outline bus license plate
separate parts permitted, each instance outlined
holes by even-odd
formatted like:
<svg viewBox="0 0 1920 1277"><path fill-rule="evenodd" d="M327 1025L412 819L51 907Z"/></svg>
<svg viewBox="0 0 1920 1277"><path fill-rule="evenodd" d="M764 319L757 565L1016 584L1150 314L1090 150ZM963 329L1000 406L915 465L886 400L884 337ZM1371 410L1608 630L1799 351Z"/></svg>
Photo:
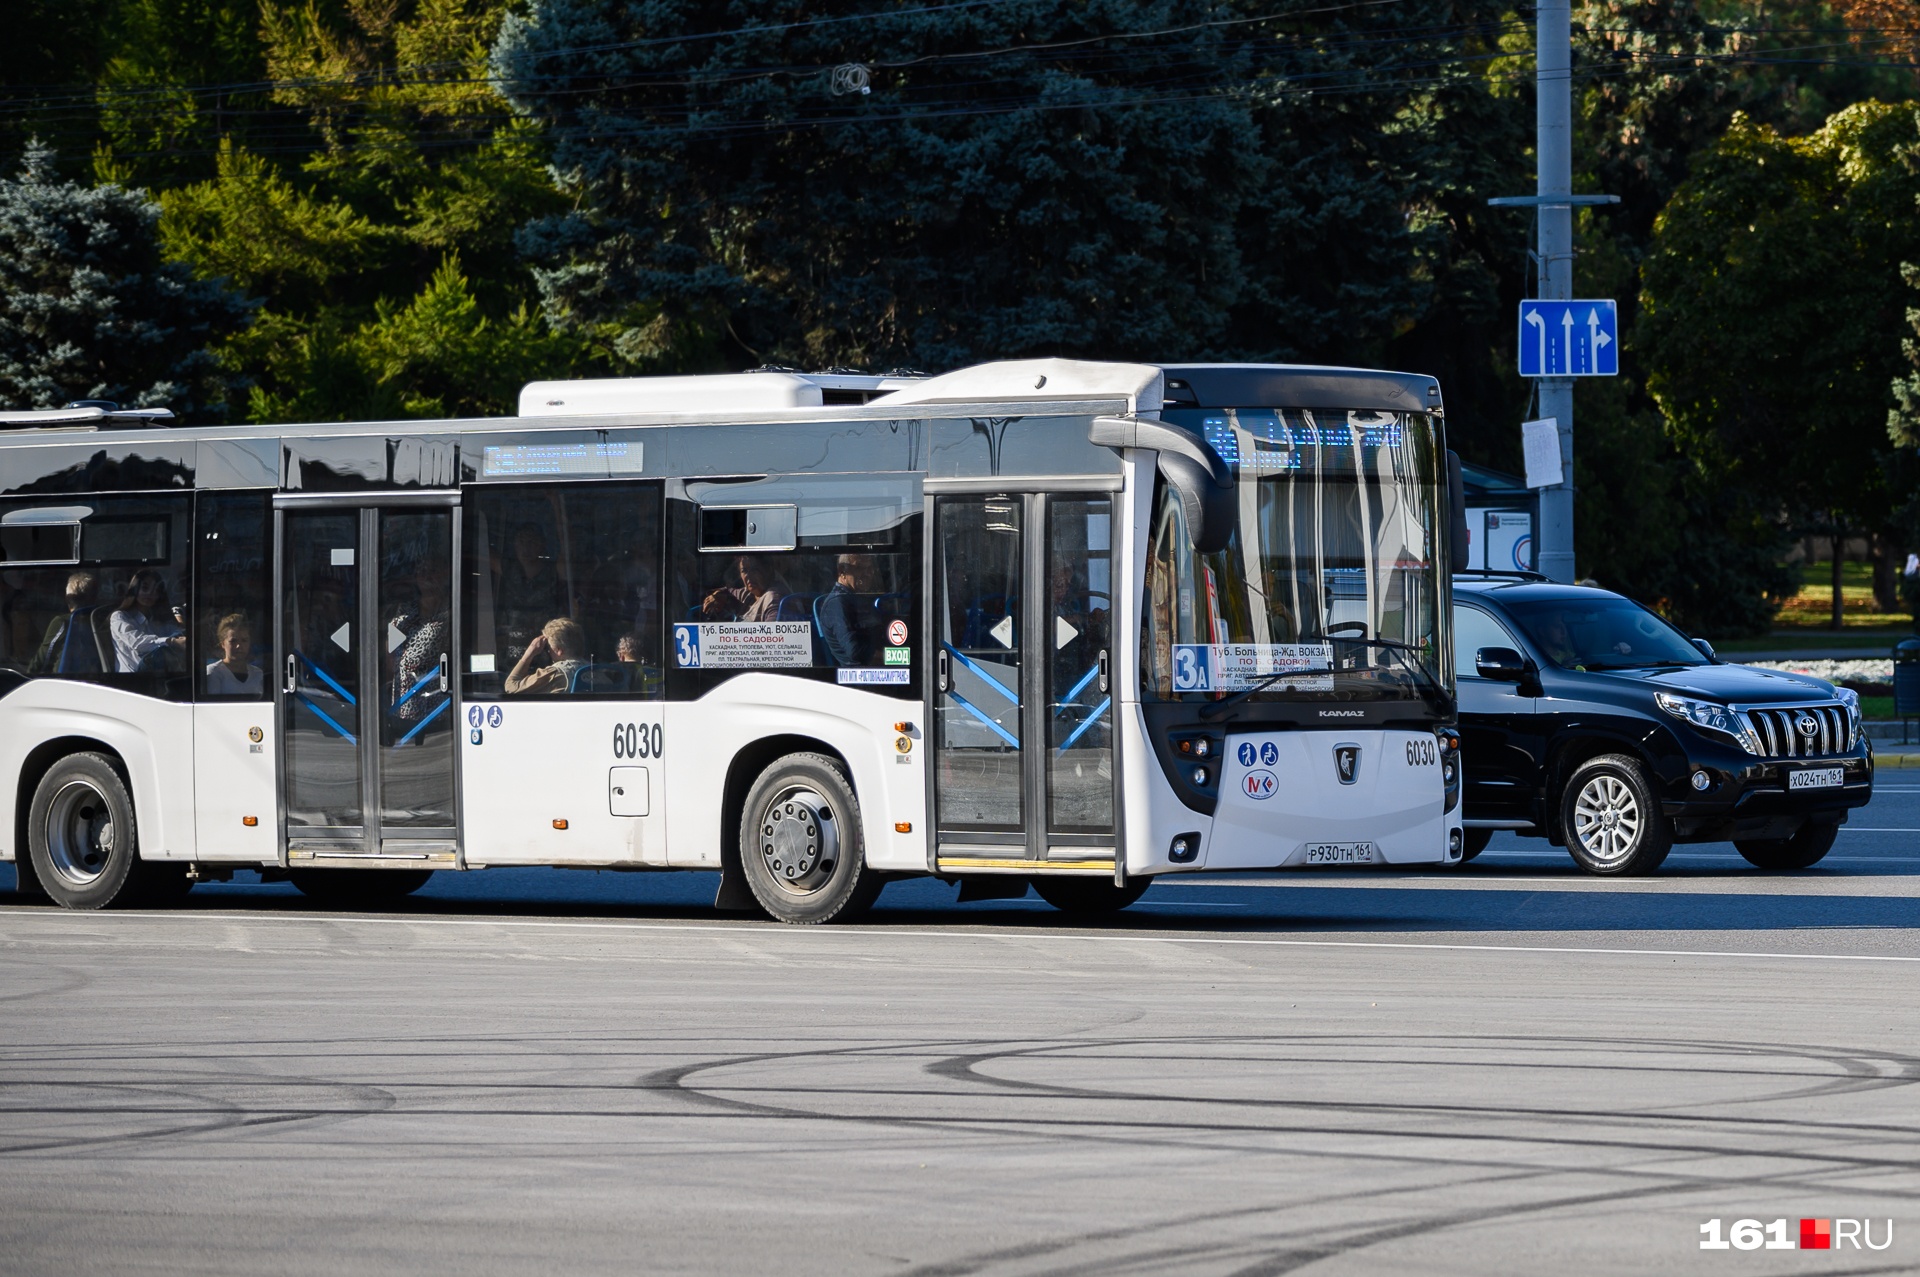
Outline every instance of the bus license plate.
<svg viewBox="0 0 1920 1277"><path fill-rule="evenodd" d="M1311 844L1307 845L1305 864L1370 864L1376 862L1376 850L1371 842L1353 842L1349 843L1333 843Z"/></svg>
<svg viewBox="0 0 1920 1277"><path fill-rule="evenodd" d="M1844 768L1835 767L1797 770L1789 773L1788 786L1789 790L1841 787L1844 783Z"/></svg>

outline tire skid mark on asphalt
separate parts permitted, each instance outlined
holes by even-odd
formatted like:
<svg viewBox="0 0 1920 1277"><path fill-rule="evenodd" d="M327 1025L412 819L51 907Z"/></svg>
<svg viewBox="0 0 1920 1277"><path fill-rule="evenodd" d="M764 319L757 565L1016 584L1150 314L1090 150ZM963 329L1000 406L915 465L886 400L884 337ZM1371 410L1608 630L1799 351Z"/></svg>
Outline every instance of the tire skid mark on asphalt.
<svg viewBox="0 0 1920 1277"><path fill-rule="evenodd" d="M0 1003L27 1002L44 998L61 996L76 993L89 987L94 983L94 977L88 972L77 968L53 964L34 964L35 972L57 972L59 977L57 981L43 986L0 993ZM8 972L8 980L15 978L12 972Z"/></svg>
<svg viewBox="0 0 1920 1277"><path fill-rule="evenodd" d="M173 1138L192 1139L252 1128L365 1117L392 1110L399 1098L379 1085L304 1078L296 1082L358 1096L358 1107L292 1108L285 1106L248 1107L219 1093L240 1088L262 1089L284 1084L291 1079L273 1079L255 1073L232 1077L215 1076L194 1080L178 1078L156 1079L149 1083L129 1082L100 1083L70 1076L57 1080L63 1088L94 1087L152 1097L174 1096L181 1101L219 1112L220 1116L157 1129L92 1136L73 1136L22 1144L0 1142L0 1156L96 1148L124 1143L141 1144ZM87 1106L81 1113L95 1114L179 1116L180 1108ZM70 1113L76 1111L42 1106L31 1109L0 1109L0 1116ZM0 1090L20 1085L17 1080L0 1078Z"/></svg>
<svg viewBox="0 0 1920 1277"><path fill-rule="evenodd" d="M1004 1089L1026 1090L1042 1098L1167 1105L1189 1103L1243 1108L1300 1109L1325 1112L1396 1113L1449 1117L1504 1118L1604 1124L1637 1115L1600 1114L1568 1109L1534 1109L1517 1112L1506 1106L1443 1105L1233 1097L1184 1097L1155 1092L1123 1092L999 1078L956 1065L954 1076ZM1765 1157L1861 1170L1913 1171L1913 1158L1887 1158L1799 1149L1789 1151L1634 1140L1451 1131L1411 1131L1398 1127L1362 1128L1331 1126L1307 1129L1294 1124L1285 1130L1339 1136L1504 1142L1625 1151L1681 1157ZM813 1060L852 1053L836 1051L799 1051L761 1054L676 1066L646 1075L642 1084L699 1095L707 1102L734 1109L792 1118L915 1124L1059 1125L1046 1118L937 1117L890 1114L840 1114L742 1098L769 1092L769 1085L690 1086L694 1075L743 1064ZM1763 1133L1802 1129L1794 1119L1739 1118L1649 1113L1637 1118L1672 1125L1682 1121L1709 1127L1726 1126ZM1152 1122L1124 1119L1077 1119L1087 1126L1273 1134L1272 1127L1240 1123ZM1015 1057L1050 1049L1045 1045L953 1057L957 1061ZM1085 1048L1086 1042L1059 1042L1052 1050ZM782 1094L814 1094L807 1088L782 1087ZM1888 1134L1920 1139L1911 1131L1897 1128ZM963 1099L964 1095L943 1092L940 1098ZM853 1093L874 1094L871 1085ZM922 1066L930 1072L944 1062Z"/></svg>
<svg viewBox="0 0 1920 1277"><path fill-rule="evenodd" d="M1749 1191L1761 1183L1779 1186L1796 1183L1805 1191L1831 1192L1832 1184L1817 1172L1810 1176L1805 1168L1768 1175L1715 1176L1595 1166L1585 1161L1564 1167L1508 1166L1512 1177L1532 1179L1545 1175L1655 1176L1657 1181L1603 1192L1561 1196L1549 1199L1446 1212L1410 1221L1352 1231L1353 1225L1334 1230L1348 1235L1309 1245L1292 1244L1236 1271L1249 1274L1283 1274L1340 1254L1438 1230L1584 1206L1606 1205L1678 1192L1717 1192L1736 1187ZM919 1277L956 1277L1010 1261L1084 1249L1098 1241L1145 1232L1161 1232L1182 1226L1182 1221L1162 1221L1128 1230L1110 1230L941 1261L905 1270ZM748 1106L802 1119L897 1124L950 1123L977 1124L981 1119L933 1119L872 1114L835 1114L713 1095L730 1106ZM1227 1247L1183 1243L1173 1250L1163 1248L1095 1261L1098 1271L1113 1271L1181 1256L1187 1264L1211 1251L1217 1258L1226 1250L1247 1250L1244 1240ZM1586 1141L1552 1140L1554 1146L1590 1148L1597 1143L1688 1158L1729 1154L1747 1159L1792 1156L1777 1149L1718 1149ZM963 1061L977 1062L997 1057L976 1052L923 1066L943 1074L996 1084L1032 1085L1017 1079L1000 1079L960 1066ZM1349 1139L1359 1134L1384 1139L1476 1139L1460 1132L1410 1132L1398 1127L1367 1131L1338 1126L1322 1132ZM1812 1158L1835 1164L1832 1169L1912 1173L1912 1159ZM1265 1212L1280 1214L1301 1208L1297 1197L1267 1205L1194 1218L1193 1224ZM696 1065L674 1069L659 1079L686 1090L693 1075L708 1070ZM1060 1138L1059 1122L1027 1118L1035 1138ZM1139 1128L1127 1120L1085 1119L1087 1127L1107 1131ZM1155 1123L1156 1127L1217 1135L1217 1124ZM1411 1160L1343 1150L1320 1155L1365 1160ZM1906 1200L1911 1193L1904 1186L1877 1192L1856 1185L1852 1191ZM1783 1137L1797 1122L1743 1119L1750 1123L1777 1129ZM1086 1089L1039 1084L1048 1098L1068 1098L1066 1093ZM1049 1048L1030 1044L1002 1053L1006 1055L1030 1055ZM1021 1119L987 1119L987 1126L1003 1127L1021 1124ZM1444 1164L1486 1166L1484 1161L1448 1157ZM1136 1098L1164 1105L1171 1097L1150 1093ZM1384 1197L1425 1188L1421 1185L1404 1189L1382 1188ZM1054 1044L1059 1048L1081 1048L1100 1044L1077 1041ZM1092 1271L1081 1263L1052 1271L1067 1273ZM779 1058L818 1059L818 1054L794 1052ZM1138 1146L1138 1140L1102 1137L1103 1141ZM1509 1115L1504 1109L1477 1111L1476 1116ZM1269 1126L1250 1129L1265 1135L1282 1134ZM1301 1127L1289 1126L1284 1134L1303 1134ZM710 1068L728 1067L728 1061L714 1060ZM765 1064L770 1056L759 1054L752 1062ZM1097 1092L1092 1098L1107 1099L1111 1093ZM1298 1154L1310 1151L1296 1147L1288 1151ZM1201 1144L1218 1151L1218 1144Z"/></svg>

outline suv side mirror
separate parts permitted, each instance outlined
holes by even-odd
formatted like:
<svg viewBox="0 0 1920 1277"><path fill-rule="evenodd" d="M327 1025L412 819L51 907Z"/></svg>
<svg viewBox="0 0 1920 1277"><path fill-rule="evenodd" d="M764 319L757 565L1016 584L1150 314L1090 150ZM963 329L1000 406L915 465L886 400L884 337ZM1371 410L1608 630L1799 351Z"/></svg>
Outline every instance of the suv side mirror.
<svg viewBox="0 0 1920 1277"><path fill-rule="evenodd" d="M1475 668L1479 677L1492 681L1516 683L1524 682L1530 674L1530 663L1521 653L1511 648L1497 647L1480 648L1476 653Z"/></svg>
<svg viewBox="0 0 1920 1277"><path fill-rule="evenodd" d="M1709 642L1702 638L1693 638L1690 642L1711 662L1718 663L1717 653Z"/></svg>

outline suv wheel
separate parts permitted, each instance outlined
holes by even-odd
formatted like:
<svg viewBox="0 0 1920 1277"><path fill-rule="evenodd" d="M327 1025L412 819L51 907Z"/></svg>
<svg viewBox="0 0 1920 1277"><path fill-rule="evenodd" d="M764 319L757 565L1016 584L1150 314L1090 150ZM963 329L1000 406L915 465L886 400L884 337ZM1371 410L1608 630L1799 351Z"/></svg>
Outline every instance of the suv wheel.
<svg viewBox="0 0 1920 1277"><path fill-rule="evenodd" d="M1797 870L1811 867L1827 854L1837 837L1838 824L1810 822L1803 825L1791 838L1774 840L1736 840L1734 845L1744 858L1758 868L1769 870Z"/></svg>
<svg viewBox="0 0 1920 1277"><path fill-rule="evenodd" d="M1624 755L1600 755L1582 764L1569 777L1561 794L1560 809L1563 833L1568 851L1582 868L1594 874L1621 876L1651 873L1662 863L1672 846L1673 826L1660 810L1659 800L1639 761Z"/></svg>

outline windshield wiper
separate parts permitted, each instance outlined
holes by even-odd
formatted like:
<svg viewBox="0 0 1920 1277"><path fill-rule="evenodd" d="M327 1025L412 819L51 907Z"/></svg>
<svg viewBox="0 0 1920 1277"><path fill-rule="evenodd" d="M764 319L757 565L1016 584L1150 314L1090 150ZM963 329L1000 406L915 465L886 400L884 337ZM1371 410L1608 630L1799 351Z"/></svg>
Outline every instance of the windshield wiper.
<svg viewBox="0 0 1920 1277"><path fill-rule="evenodd" d="M1215 720L1232 707L1246 700L1255 694L1287 678L1299 676L1302 671L1282 671L1263 677L1225 700L1204 705L1199 712L1199 718L1208 721Z"/></svg>
<svg viewBox="0 0 1920 1277"><path fill-rule="evenodd" d="M1332 642L1344 642L1389 651L1400 657L1404 667L1431 691L1438 709L1443 715L1453 710L1453 699L1440 684L1437 678L1418 657L1423 649L1410 644L1381 638L1360 638L1334 637Z"/></svg>
<svg viewBox="0 0 1920 1277"><path fill-rule="evenodd" d="M1439 711L1444 715L1452 710L1453 700L1423 663L1415 659L1422 650L1412 645L1385 639L1323 635L1316 637L1302 636L1302 642L1325 641L1351 643L1394 652L1417 681L1430 690ZM1267 675L1227 699L1203 706L1198 715L1204 720L1212 721L1253 695L1285 679L1299 676L1310 671L1290 670Z"/></svg>

